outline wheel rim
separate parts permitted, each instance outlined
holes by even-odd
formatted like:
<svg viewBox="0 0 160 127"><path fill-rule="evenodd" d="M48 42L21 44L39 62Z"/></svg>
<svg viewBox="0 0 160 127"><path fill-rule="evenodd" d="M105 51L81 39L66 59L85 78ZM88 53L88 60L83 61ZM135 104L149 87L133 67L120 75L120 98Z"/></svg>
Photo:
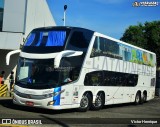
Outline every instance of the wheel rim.
<svg viewBox="0 0 160 127"><path fill-rule="evenodd" d="M101 95L97 95L97 97L96 97L94 106L96 107L100 107L102 104L102 99Z"/></svg>
<svg viewBox="0 0 160 127"><path fill-rule="evenodd" d="M139 103L140 99L138 94L136 97L136 102Z"/></svg>
<svg viewBox="0 0 160 127"><path fill-rule="evenodd" d="M84 94L81 100L80 107L83 108L87 108L88 106L89 101L87 97L88 96L84 96Z"/></svg>

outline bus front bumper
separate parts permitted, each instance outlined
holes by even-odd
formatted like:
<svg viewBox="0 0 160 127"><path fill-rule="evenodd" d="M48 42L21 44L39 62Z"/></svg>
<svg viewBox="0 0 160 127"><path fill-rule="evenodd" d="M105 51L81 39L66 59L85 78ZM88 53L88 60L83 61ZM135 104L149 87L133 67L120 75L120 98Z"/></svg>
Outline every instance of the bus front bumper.
<svg viewBox="0 0 160 127"><path fill-rule="evenodd" d="M18 95L14 94L13 99L13 103L19 105L32 107L43 108L49 109L53 109L58 110L63 108L59 105L54 106L54 104L53 97L39 100L32 99L19 97Z"/></svg>

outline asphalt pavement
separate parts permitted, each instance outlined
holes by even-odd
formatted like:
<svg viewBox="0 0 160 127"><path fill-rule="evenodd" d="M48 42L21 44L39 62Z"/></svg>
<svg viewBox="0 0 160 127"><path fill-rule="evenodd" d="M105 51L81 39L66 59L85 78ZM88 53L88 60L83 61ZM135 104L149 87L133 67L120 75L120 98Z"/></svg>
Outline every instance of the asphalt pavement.
<svg viewBox="0 0 160 127"><path fill-rule="evenodd" d="M122 104L106 106L102 109L98 111L79 112L75 109L59 110L58 111L38 108L15 105L12 103L12 99L9 97L3 97L5 98L0 98L0 119L9 119L17 121L19 120L27 123L28 125L27 121L32 122L29 126L34 127L49 127L55 125L53 126L59 127L57 126L63 127L78 126L78 127L82 126L93 127L93 126L104 127L104 126L121 127L125 126L128 127L147 127L145 126L152 127L159 127L160 125L160 98L156 97L156 98L148 102L141 105L137 105L137 106L132 103L126 104ZM35 119L38 122L42 122L37 125L34 122Z"/></svg>

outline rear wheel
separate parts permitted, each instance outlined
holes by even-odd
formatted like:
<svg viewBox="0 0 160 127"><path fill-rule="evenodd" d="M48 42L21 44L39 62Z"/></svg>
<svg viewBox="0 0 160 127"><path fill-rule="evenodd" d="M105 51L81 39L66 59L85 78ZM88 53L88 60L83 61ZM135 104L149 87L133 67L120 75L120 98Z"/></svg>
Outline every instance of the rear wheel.
<svg viewBox="0 0 160 127"><path fill-rule="evenodd" d="M82 97L82 98L80 102L80 106L78 110L81 112L85 112L90 108L91 104L91 95L89 93L85 93Z"/></svg>
<svg viewBox="0 0 160 127"><path fill-rule="evenodd" d="M147 100L147 94L143 93L143 102L144 104Z"/></svg>
<svg viewBox="0 0 160 127"><path fill-rule="evenodd" d="M95 110L100 110L103 106L105 102L105 99L103 93L98 93L95 99L95 103L92 103L92 109Z"/></svg>
<svg viewBox="0 0 160 127"><path fill-rule="evenodd" d="M141 101L141 97L139 91L136 95L135 99L135 103L136 105L140 104Z"/></svg>

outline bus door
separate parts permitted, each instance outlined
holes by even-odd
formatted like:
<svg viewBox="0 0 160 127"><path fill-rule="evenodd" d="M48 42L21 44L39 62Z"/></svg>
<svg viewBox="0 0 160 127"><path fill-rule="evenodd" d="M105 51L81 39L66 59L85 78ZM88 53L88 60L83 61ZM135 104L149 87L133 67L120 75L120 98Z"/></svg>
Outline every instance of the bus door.
<svg viewBox="0 0 160 127"><path fill-rule="evenodd" d="M69 84L62 86L62 93L63 91L61 98L61 105L72 105L73 91L73 84L72 83L70 84L69 82Z"/></svg>

